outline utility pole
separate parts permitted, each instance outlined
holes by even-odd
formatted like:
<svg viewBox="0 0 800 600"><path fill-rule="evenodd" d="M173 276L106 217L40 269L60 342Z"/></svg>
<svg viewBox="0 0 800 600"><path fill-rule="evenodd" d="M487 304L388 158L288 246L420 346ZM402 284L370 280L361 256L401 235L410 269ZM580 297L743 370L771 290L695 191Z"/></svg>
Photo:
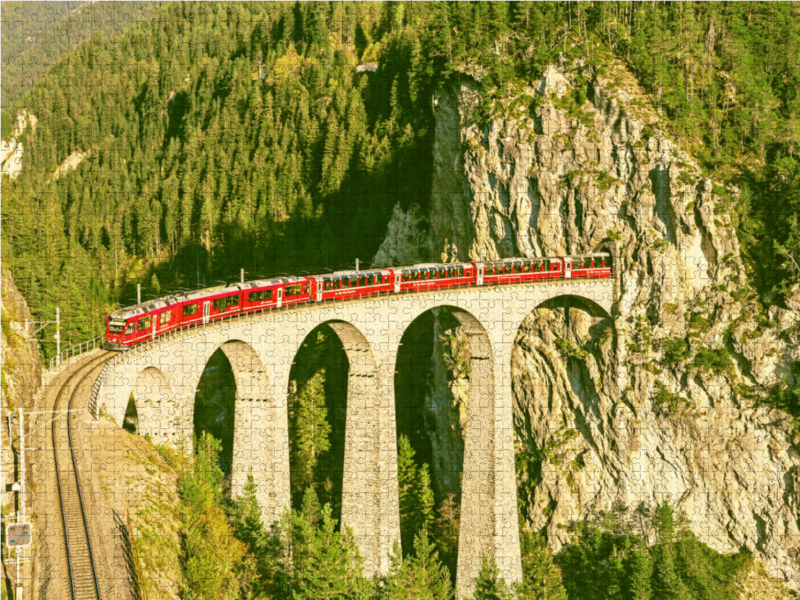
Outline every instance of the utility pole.
<svg viewBox="0 0 800 600"><path fill-rule="evenodd" d="M240 283L244 283L244 276L245 272L243 268L241 269L240 270Z"/></svg>
<svg viewBox="0 0 800 600"><path fill-rule="evenodd" d="M61 347L60 324L60 308L56 306L56 332L55 337L57 346L56 359L57 364L60 364L61 360L61 353L60 351Z"/></svg>
<svg viewBox="0 0 800 600"><path fill-rule="evenodd" d="M356 260L355 271L358 272L359 270L359 260L357 257Z"/></svg>
<svg viewBox="0 0 800 600"><path fill-rule="evenodd" d="M141 285L139 284L137 284L137 304L140 304L141 302Z"/></svg>

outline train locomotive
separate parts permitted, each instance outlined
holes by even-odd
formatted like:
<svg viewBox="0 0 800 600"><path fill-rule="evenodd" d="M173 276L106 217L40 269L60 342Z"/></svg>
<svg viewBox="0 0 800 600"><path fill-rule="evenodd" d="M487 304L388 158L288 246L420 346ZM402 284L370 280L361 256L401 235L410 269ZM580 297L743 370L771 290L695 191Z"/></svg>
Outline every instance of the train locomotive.
<svg viewBox="0 0 800 600"><path fill-rule="evenodd" d="M509 285L546 280L577 278L607 278L612 276L612 259L609 253L594 253L589 255L539 258L513 258L484 262L442 263L428 263L405 267L335 272L330 274L258 280L176 294L117 310L106 318L106 349L123 350L179 329L245 313L286 308L300 304L350 300L386 294L398 294L467 287Z"/></svg>

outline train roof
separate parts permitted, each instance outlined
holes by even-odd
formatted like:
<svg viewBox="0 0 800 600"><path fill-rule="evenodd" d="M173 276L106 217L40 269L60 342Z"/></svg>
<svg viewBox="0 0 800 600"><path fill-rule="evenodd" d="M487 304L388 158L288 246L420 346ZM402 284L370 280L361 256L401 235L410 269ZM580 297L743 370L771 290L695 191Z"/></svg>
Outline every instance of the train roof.
<svg viewBox="0 0 800 600"><path fill-rule="evenodd" d="M286 277L252 281L224 286L218 286L180 293L119 309L110 314L110 318L124 320L177 303L200 299L213 295L218 295L237 292L249 289L266 287L283 284L288 284L305 281L304 278L292 276Z"/></svg>
<svg viewBox="0 0 800 600"><path fill-rule="evenodd" d="M343 277L347 276L350 277L354 276L367 275L377 273L386 274L389 272L388 269L374 268L376 269L366 269L357 271L353 270L336 271L332 273L328 274L317 275L313 276L319 278L334 277Z"/></svg>
<svg viewBox="0 0 800 600"><path fill-rule="evenodd" d="M457 262L455 263L423 263L412 265L413 266L398 267L397 270L411 270L415 269L446 268L461 266L467 266L472 264L468 262Z"/></svg>
<svg viewBox="0 0 800 600"><path fill-rule="evenodd" d="M119 309L110 314L110 319L116 319L125 320L131 317L146 313L157 309L166 307L175 302L169 302L165 299L159 298L132 306Z"/></svg>

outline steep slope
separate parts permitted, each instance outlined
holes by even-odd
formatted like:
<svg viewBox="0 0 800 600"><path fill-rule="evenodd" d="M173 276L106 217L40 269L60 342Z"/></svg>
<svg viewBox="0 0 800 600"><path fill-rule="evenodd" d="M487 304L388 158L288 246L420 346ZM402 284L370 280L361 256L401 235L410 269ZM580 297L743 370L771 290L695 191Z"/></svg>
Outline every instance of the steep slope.
<svg viewBox="0 0 800 600"><path fill-rule="evenodd" d="M36 393L41 384L41 368L39 362L39 343L32 334L34 328L25 298L19 293L12 276L7 269L2 269L2 330L0 334L0 395L3 418L20 408L30 411L41 409L36 403ZM19 430L17 426L11 433L4 425L0 453L3 485L18 481ZM7 593L16 572L3 561L3 587ZM15 512L14 494L6 494L3 498L6 503L1 508L5 515ZM29 580L31 566L29 561L22 570L22 579ZM26 503L29 515L32 508L32 499L29 494ZM9 441L8 432L13 436ZM29 452L26 459L30 460Z"/></svg>
<svg viewBox="0 0 800 600"><path fill-rule="evenodd" d="M563 526L621 502L629 507L652 507L665 498L688 511L698 538L724 554L744 547L765 561L766 571L796 587L799 573L793 558L799 550L795 492L798 436L788 415L763 402L770 388L796 376L799 312L773 307L764 315L747 283L729 210L738 190L719 186L703 175L695 162L663 133L663 125L627 70L609 56L601 69L565 58L523 89L511 88L481 112L480 72L460 75L436 91L435 171L427 237L409 224L420 217L397 210L384 247L401 263L424 251L434 258L453 261L611 251L616 265L617 301L612 315L604 315L569 300L532 310L518 337L513 366L520 500L531 528L546 528L551 550L558 551L569 539ZM458 391L453 385L449 402L439 403L445 412L456 410ZM800 289L788 304L800 309ZM448 436L459 436L458 427L450 427Z"/></svg>

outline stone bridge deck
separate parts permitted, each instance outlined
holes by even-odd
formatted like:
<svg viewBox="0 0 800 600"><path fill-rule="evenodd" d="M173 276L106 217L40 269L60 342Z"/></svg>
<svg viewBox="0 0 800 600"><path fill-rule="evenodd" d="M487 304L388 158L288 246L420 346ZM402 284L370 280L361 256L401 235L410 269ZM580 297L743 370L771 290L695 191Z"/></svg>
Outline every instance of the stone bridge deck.
<svg viewBox="0 0 800 600"><path fill-rule="evenodd" d="M290 484L287 398L291 366L305 337L319 325L328 324L340 338L349 362L342 505L342 521L352 528L369 576L388 570L392 545L400 540L397 470L394 377L398 349L406 329L422 314L433 309L446 309L460 322L468 337L471 353L471 377L463 463L461 517L457 578L459 595L471 595L483 553L495 558L502 576L511 582L521 577L514 459L511 376L511 353L522 322L533 310L545 303L572 303L608 316L613 304L613 279L556 281L379 296L361 300L315 304L238 316L170 334L119 355L109 364L94 392L94 410L103 409L121 425L131 394L137 406L139 433L150 434L155 442L186 443L192 439L194 400L199 380L211 355L220 348L230 361L236 384L232 477L234 493L242 488L252 467L265 522L273 522L290 503Z"/></svg>

